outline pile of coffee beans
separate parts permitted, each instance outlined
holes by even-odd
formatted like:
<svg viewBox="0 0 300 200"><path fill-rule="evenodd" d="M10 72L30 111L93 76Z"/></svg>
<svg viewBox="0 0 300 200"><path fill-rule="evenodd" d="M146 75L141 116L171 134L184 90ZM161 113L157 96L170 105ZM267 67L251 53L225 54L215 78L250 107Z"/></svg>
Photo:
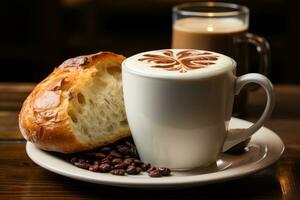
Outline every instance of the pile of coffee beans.
<svg viewBox="0 0 300 200"><path fill-rule="evenodd" d="M146 171L150 177L155 177L170 176L171 170L165 167L157 167L153 166L149 163L145 163L140 160L135 146L133 142L132 138L126 138L109 145L104 146L99 148L88 151L83 152L69 155L71 156L68 159L71 163L77 167L91 171L95 172L106 173L110 173L116 175L123 176L127 174L132 175L139 175L142 171Z"/></svg>

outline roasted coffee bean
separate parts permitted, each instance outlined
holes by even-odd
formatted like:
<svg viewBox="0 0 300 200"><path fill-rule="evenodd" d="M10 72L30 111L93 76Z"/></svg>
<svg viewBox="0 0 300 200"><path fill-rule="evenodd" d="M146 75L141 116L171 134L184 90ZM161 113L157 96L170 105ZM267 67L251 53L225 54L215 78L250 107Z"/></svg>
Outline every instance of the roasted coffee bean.
<svg viewBox="0 0 300 200"><path fill-rule="evenodd" d="M135 147L133 143L129 141L125 141L125 144L130 147Z"/></svg>
<svg viewBox="0 0 300 200"><path fill-rule="evenodd" d="M92 165L89 167L89 171L93 171L94 172L98 171L99 167L98 165Z"/></svg>
<svg viewBox="0 0 300 200"><path fill-rule="evenodd" d="M117 149L125 147L128 147L122 143L118 144L116 146Z"/></svg>
<svg viewBox="0 0 300 200"><path fill-rule="evenodd" d="M163 167L159 167L158 169L160 172L162 176L166 176L170 175L171 171L169 168Z"/></svg>
<svg viewBox="0 0 300 200"><path fill-rule="evenodd" d="M116 151L114 150L113 149L110 153L110 155L116 158L122 158L122 155Z"/></svg>
<svg viewBox="0 0 300 200"><path fill-rule="evenodd" d="M123 169L114 169L109 172L114 175L124 176L125 174L125 170Z"/></svg>
<svg viewBox="0 0 300 200"><path fill-rule="evenodd" d="M122 161L125 163L129 165L133 162L133 159L131 158L126 158Z"/></svg>
<svg viewBox="0 0 300 200"><path fill-rule="evenodd" d="M145 164L144 164L140 166L143 171L146 171L151 168L151 164L149 163Z"/></svg>
<svg viewBox="0 0 300 200"><path fill-rule="evenodd" d="M112 164L115 165L121 163L122 163L122 159L120 158L115 158L112 160Z"/></svg>
<svg viewBox="0 0 300 200"><path fill-rule="evenodd" d="M148 172L152 171L157 170L157 168L153 166L151 167L146 171Z"/></svg>
<svg viewBox="0 0 300 200"><path fill-rule="evenodd" d="M111 151L111 148L107 146L106 147L102 147L100 150L100 152L107 153Z"/></svg>
<svg viewBox="0 0 300 200"><path fill-rule="evenodd" d="M148 175L151 177L161 177L162 176L159 170L153 170L149 172L148 171Z"/></svg>
<svg viewBox="0 0 300 200"><path fill-rule="evenodd" d="M140 166L144 164L145 163L140 160L136 159L135 158L134 163L137 165L135 166Z"/></svg>
<svg viewBox="0 0 300 200"><path fill-rule="evenodd" d="M136 167L131 165L127 167L126 171L128 174L135 175L139 174L142 170L140 167Z"/></svg>
<svg viewBox="0 0 300 200"><path fill-rule="evenodd" d="M99 171L105 173L105 172L109 172L112 168L112 166L111 165L107 163L102 163L104 164L100 164L99 167Z"/></svg>
<svg viewBox="0 0 300 200"><path fill-rule="evenodd" d="M141 173L142 172L142 168L140 167L136 167L136 170L137 174Z"/></svg>
<svg viewBox="0 0 300 200"><path fill-rule="evenodd" d="M120 163L115 165L114 164L114 169L123 169L127 168L128 164L124 163Z"/></svg>
<svg viewBox="0 0 300 200"><path fill-rule="evenodd" d="M74 165L77 167L84 169L89 169L90 165L91 164L86 163L82 162L84 163L79 162L75 162Z"/></svg>
<svg viewBox="0 0 300 200"><path fill-rule="evenodd" d="M76 157L72 157L70 160L70 162L74 164L74 163L78 161L78 158Z"/></svg>
<svg viewBox="0 0 300 200"><path fill-rule="evenodd" d="M101 160L101 163L104 163L111 164L111 160L107 158L105 158Z"/></svg>
<svg viewBox="0 0 300 200"><path fill-rule="evenodd" d="M135 147L131 147L128 153L130 154L128 155L131 155L133 157L138 157L138 155L137 151Z"/></svg>
<svg viewBox="0 0 300 200"><path fill-rule="evenodd" d="M109 155L108 154L106 158L112 161L115 157L110 154Z"/></svg>
<svg viewBox="0 0 300 200"><path fill-rule="evenodd" d="M137 174L137 171L135 166L130 165L130 166L127 167L126 172L129 174Z"/></svg>
<svg viewBox="0 0 300 200"><path fill-rule="evenodd" d="M86 159L85 162L89 164L92 164L92 160L90 159Z"/></svg>
<svg viewBox="0 0 300 200"><path fill-rule="evenodd" d="M101 164L101 161L97 160L94 160L93 165L97 165Z"/></svg>
<svg viewBox="0 0 300 200"><path fill-rule="evenodd" d="M143 171L147 171L150 177L158 177L170 175L171 171L170 169L163 167L158 168L150 165L152 164L142 162L139 157L137 150L132 139L127 138L106 146L92 150L74 154L72 154L68 161L77 167L89 170L95 172L107 173L108 172L115 175L121 175L130 174L134 175L139 174Z"/></svg>
<svg viewBox="0 0 300 200"><path fill-rule="evenodd" d="M118 145L117 148L120 153L124 155L125 154L129 151L129 147L122 145Z"/></svg>
<svg viewBox="0 0 300 200"><path fill-rule="evenodd" d="M136 167L137 165L133 162L129 165Z"/></svg>
<svg viewBox="0 0 300 200"><path fill-rule="evenodd" d="M99 152L95 154L95 157L101 159L105 158L107 156L103 153Z"/></svg>

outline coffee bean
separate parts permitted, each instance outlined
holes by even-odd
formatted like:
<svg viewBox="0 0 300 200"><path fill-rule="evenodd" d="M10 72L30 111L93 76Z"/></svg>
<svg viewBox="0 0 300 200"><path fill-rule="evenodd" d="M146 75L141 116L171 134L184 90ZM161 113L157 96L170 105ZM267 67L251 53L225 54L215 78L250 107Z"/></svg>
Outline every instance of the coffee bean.
<svg viewBox="0 0 300 200"><path fill-rule="evenodd" d="M110 153L110 155L116 158L120 158L123 156L121 154L114 150L113 149Z"/></svg>
<svg viewBox="0 0 300 200"><path fill-rule="evenodd" d="M93 165L100 165L101 163L102 162L98 160L94 160Z"/></svg>
<svg viewBox="0 0 300 200"><path fill-rule="evenodd" d="M91 164L86 163L82 162L84 163L79 162L75 162L74 165L77 167L84 169L89 169L90 165Z"/></svg>
<svg viewBox="0 0 300 200"><path fill-rule="evenodd" d="M101 163L104 163L111 164L111 160L107 158L105 158L101 160Z"/></svg>
<svg viewBox="0 0 300 200"><path fill-rule="evenodd" d="M127 167L126 171L128 174L135 175L139 174L142 170L140 167L136 167L131 165Z"/></svg>
<svg viewBox="0 0 300 200"><path fill-rule="evenodd" d="M98 165L92 165L89 167L89 171L93 171L94 172L98 171L99 167Z"/></svg>
<svg viewBox="0 0 300 200"><path fill-rule="evenodd" d="M133 159L131 158L126 158L122 161L125 163L129 165L133 162Z"/></svg>
<svg viewBox="0 0 300 200"><path fill-rule="evenodd" d="M113 166L114 165L118 164L122 162L122 159L120 158L114 158L112 161Z"/></svg>
<svg viewBox="0 0 300 200"><path fill-rule="evenodd" d="M140 166L143 171L146 171L151 168L151 164L149 163L145 164L144 164Z"/></svg>
<svg viewBox="0 0 300 200"><path fill-rule="evenodd" d="M151 170L153 171L149 171L148 174L150 177L161 177L162 176L159 170Z"/></svg>
<svg viewBox="0 0 300 200"><path fill-rule="evenodd" d="M146 171L148 172L152 171L157 170L157 168L153 166L151 167Z"/></svg>
<svg viewBox="0 0 300 200"><path fill-rule="evenodd" d="M124 155L125 154L129 151L129 147L122 145L118 145L117 148L120 153Z"/></svg>
<svg viewBox="0 0 300 200"><path fill-rule="evenodd" d="M140 167L136 167L136 173L138 174L142 172L142 168Z"/></svg>
<svg viewBox="0 0 300 200"><path fill-rule="evenodd" d="M133 162L129 165L136 167L137 165Z"/></svg>
<svg viewBox="0 0 300 200"><path fill-rule="evenodd" d="M105 158L107 156L103 153L99 152L95 154L95 157L101 159Z"/></svg>
<svg viewBox="0 0 300 200"><path fill-rule="evenodd" d="M120 140L112 144L96 149L70 155L69 162L76 166L80 168L89 170L89 171L105 173L109 172L115 175L123 175L128 174L135 175L140 173L143 171L147 171L150 177L158 177L170 175L170 169L163 167L155 167L148 163L145 163L139 159L139 155L132 139L126 139Z"/></svg>
<svg viewBox="0 0 300 200"><path fill-rule="evenodd" d="M125 169L127 170L125 171L129 174L136 174L137 173L136 168L137 167L131 165L127 167L129 168Z"/></svg>
<svg viewBox="0 0 300 200"><path fill-rule="evenodd" d="M105 172L109 172L112 168L112 166L111 165L107 163L102 163L104 164L100 164L99 167L99 171L105 173Z"/></svg>
<svg viewBox="0 0 300 200"><path fill-rule="evenodd" d="M170 175L171 171L169 168L163 167L159 167L158 169L160 172L162 176L166 176Z"/></svg>
<svg viewBox="0 0 300 200"><path fill-rule="evenodd" d="M114 169L124 169L129 165L125 163L120 163L115 165L114 164Z"/></svg>
<svg viewBox="0 0 300 200"><path fill-rule="evenodd" d="M114 169L109 172L114 175L124 176L125 174L125 170L123 169Z"/></svg>
<svg viewBox="0 0 300 200"><path fill-rule="evenodd" d="M135 146L132 142L128 141L125 141L125 144L130 147L135 147Z"/></svg>
<svg viewBox="0 0 300 200"><path fill-rule="evenodd" d="M89 164L92 164L92 160L90 159L86 159L85 162Z"/></svg>
<svg viewBox="0 0 300 200"><path fill-rule="evenodd" d="M76 157L72 157L70 160L70 162L74 164L74 163L78 161L78 158Z"/></svg>
<svg viewBox="0 0 300 200"><path fill-rule="evenodd" d="M113 157L110 153L109 155L107 155L105 159L107 159L111 161L114 159L114 155Z"/></svg>
<svg viewBox="0 0 300 200"><path fill-rule="evenodd" d="M100 150L100 152L107 153L111 151L111 148L107 146L106 147L102 147Z"/></svg>
<svg viewBox="0 0 300 200"><path fill-rule="evenodd" d="M137 165L135 166L140 166L144 164L145 163L140 160L136 159L135 158L134 163Z"/></svg>
<svg viewBox="0 0 300 200"><path fill-rule="evenodd" d="M133 156L131 157L136 157L137 159L138 155L137 151L135 147L131 147L128 153L129 153L129 155Z"/></svg>

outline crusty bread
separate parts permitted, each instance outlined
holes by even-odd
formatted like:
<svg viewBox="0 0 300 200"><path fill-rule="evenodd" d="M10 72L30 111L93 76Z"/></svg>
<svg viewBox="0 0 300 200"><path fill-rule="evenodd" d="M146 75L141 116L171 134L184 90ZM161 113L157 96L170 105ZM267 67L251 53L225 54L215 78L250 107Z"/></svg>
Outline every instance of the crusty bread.
<svg viewBox="0 0 300 200"><path fill-rule="evenodd" d="M110 143L130 135L128 124L126 118L123 100L121 77L121 63L125 57L109 52L99 52L99 53L86 56L81 56L67 60L52 72L48 77L38 84L25 101L21 110L19 117L19 126L23 135L28 141L32 142L40 148L46 150L67 153L71 153L90 149Z"/></svg>

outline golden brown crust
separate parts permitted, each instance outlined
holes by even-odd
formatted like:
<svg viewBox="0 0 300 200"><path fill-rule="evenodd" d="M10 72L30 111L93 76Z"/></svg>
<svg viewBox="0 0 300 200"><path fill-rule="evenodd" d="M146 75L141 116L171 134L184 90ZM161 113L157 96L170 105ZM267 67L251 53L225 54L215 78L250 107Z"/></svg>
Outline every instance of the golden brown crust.
<svg viewBox="0 0 300 200"><path fill-rule="evenodd" d="M86 69L105 59L112 59L120 64L125 59L123 56L108 52L100 52L92 55L80 56L75 58L69 59L64 62L57 68L45 79L35 87L23 104L19 117L19 126L24 138L38 146L40 148L45 150L54 151L65 153L70 153L90 149L95 147L80 142L73 132L67 115L61 108L65 101L73 98L72 89L73 84L78 78L84 69ZM129 135L129 131L125 130L125 132L119 134L121 138ZM114 142L117 138L116 139L106 142L107 143ZM101 146L102 144L98 142L97 146Z"/></svg>
<svg viewBox="0 0 300 200"><path fill-rule="evenodd" d="M81 67L86 68L92 65L96 62L106 57L113 57L121 62L125 59L125 57L121 55L116 54L111 52L103 51L104 52L99 52L94 54L88 55L79 56L74 58L71 58L65 61L57 68L62 69L63 69L75 67Z"/></svg>

